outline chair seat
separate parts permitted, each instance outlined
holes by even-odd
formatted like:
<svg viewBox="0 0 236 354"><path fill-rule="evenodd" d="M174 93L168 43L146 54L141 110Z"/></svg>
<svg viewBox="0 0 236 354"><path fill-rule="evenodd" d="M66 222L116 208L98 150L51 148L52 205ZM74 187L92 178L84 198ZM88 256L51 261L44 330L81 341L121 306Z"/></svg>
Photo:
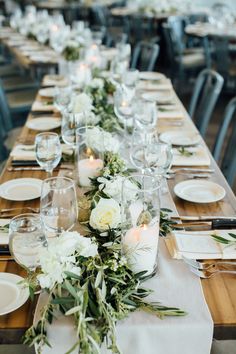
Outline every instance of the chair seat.
<svg viewBox="0 0 236 354"><path fill-rule="evenodd" d="M200 54L198 53L204 54L204 49L200 47L196 47L191 48L186 48L183 53L184 55L187 54Z"/></svg>
<svg viewBox="0 0 236 354"><path fill-rule="evenodd" d="M1 80L3 81L3 86L5 91L17 89L17 90L27 88L36 88L38 84L29 77L19 76L17 77L12 77Z"/></svg>
<svg viewBox="0 0 236 354"><path fill-rule="evenodd" d="M183 55L182 60L183 65L187 68L196 67L204 66L206 62L205 59L205 57L203 53L192 53L194 54L189 54Z"/></svg>
<svg viewBox="0 0 236 354"><path fill-rule="evenodd" d="M10 93L6 95L7 97L8 102L10 110L12 111L17 110L21 110L25 109L26 110L30 108L32 104L35 99L37 92L38 91L35 89L30 90L25 90L17 92Z"/></svg>

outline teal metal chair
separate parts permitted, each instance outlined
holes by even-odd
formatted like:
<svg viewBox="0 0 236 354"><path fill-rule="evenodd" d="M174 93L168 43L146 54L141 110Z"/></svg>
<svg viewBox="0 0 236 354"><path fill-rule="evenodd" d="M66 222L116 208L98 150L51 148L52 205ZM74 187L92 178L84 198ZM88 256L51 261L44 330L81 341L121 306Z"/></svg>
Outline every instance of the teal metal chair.
<svg viewBox="0 0 236 354"><path fill-rule="evenodd" d="M134 49L131 62L131 69L138 69L142 71L154 71L156 62L159 54L159 45L152 43L142 41L138 43L137 43Z"/></svg>
<svg viewBox="0 0 236 354"><path fill-rule="evenodd" d="M221 169L227 180L232 187L236 176L236 156L235 152L236 140L236 97L230 101L226 107L224 117L223 115L222 125L220 126L213 152L214 159L219 162L222 154L224 142L227 141L226 147L223 156L221 165ZM229 137L227 136L229 132Z"/></svg>
<svg viewBox="0 0 236 354"><path fill-rule="evenodd" d="M233 120L233 118L236 119L235 115L236 111L236 97L232 99L231 99L227 106L226 107L223 117L222 124L221 124L217 135L215 144L213 150L213 155L216 161L219 162L223 147L224 142L225 140L231 124Z"/></svg>
<svg viewBox="0 0 236 354"><path fill-rule="evenodd" d="M223 77L215 71L208 69L204 69L198 76L195 85L189 108L189 115L194 121L202 136L205 136L212 114L222 89L224 81Z"/></svg>

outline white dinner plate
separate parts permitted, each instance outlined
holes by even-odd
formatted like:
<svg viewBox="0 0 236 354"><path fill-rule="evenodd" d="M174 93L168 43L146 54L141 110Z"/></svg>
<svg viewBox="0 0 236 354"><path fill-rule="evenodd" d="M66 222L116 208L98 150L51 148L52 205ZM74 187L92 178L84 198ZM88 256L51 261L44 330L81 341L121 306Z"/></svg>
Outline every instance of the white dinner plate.
<svg viewBox="0 0 236 354"><path fill-rule="evenodd" d="M55 58L50 57L46 55L37 54L39 55L34 54L36 55L30 55L30 59L33 61L38 62L46 62L44 63L55 61Z"/></svg>
<svg viewBox="0 0 236 354"><path fill-rule="evenodd" d="M23 287L19 282L23 280L23 278L15 274L9 273L5 273L1 272L0 275L0 315L4 315L9 313L17 309L23 305L27 300L29 296L29 292L28 288Z"/></svg>
<svg viewBox="0 0 236 354"><path fill-rule="evenodd" d="M172 131L169 131L165 132L160 135L160 139L162 142L177 146L189 146L198 144L200 141L200 137L198 133Z"/></svg>
<svg viewBox="0 0 236 354"><path fill-rule="evenodd" d="M160 73L154 72L147 72L143 71L145 72L140 72L139 75L139 79L144 80L161 80L165 79L165 75Z"/></svg>
<svg viewBox="0 0 236 354"><path fill-rule="evenodd" d="M42 180L34 178L16 178L18 179L13 179L6 182L0 185L0 197L1 197L8 200L15 201L23 201L35 199L41 196L41 192Z"/></svg>
<svg viewBox="0 0 236 354"><path fill-rule="evenodd" d="M29 129L35 130L38 131L46 131L51 130L57 128L61 126L61 120L60 118L46 117L43 117L39 118L34 118L28 121L26 125Z"/></svg>
<svg viewBox="0 0 236 354"><path fill-rule="evenodd" d="M175 194L182 199L188 201L196 203L211 203L216 202L224 198L226 193L223 187L215 183L210 181L194 180L184 181L179 183L175 185L174 190Z"/></svg>
<svg viewBox="0 0 236 354"><path fill-rule="evenodd" d="M147 92L142 94L142 97L146 100L148 100L156 102L162 104L166 103L167 105L169 102L173 102L173 95L172 93L167 91L168 92Z"/></svg>
<svg viewBox="0 0 236 354"><path fill-rule="evenodd" d="M47 97L51 98L55 97L56 93L56 89L55 91L54 87L50 87L48 88L44 88L39 90L39 95L43 97Z"/></svg>

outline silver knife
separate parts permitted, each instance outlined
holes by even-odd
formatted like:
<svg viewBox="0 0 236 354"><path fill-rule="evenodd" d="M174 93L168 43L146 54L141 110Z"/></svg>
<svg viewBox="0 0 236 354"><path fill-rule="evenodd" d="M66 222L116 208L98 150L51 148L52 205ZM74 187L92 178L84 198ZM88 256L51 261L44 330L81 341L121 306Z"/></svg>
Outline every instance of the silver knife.
<svg viewBox="0 0 236 354"><path fill-rule="evenodd" d="M174 216L170 218L173 220L174 220L191 221L207 221L218 220L225 219L234 221L236 220L236 216Z"/></svg>

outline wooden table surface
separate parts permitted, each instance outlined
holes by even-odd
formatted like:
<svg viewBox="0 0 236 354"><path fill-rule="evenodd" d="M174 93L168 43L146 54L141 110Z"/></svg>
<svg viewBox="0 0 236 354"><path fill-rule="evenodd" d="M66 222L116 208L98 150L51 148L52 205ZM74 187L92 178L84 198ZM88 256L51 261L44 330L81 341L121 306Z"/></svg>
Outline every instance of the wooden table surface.
<svg viewBox="0 0 236 354"><path fill-rule="evenodd" d="M206 279L202 280L203 291L215 325L215 336L223 338L236 338L236 277L228 274L222 274L210 279ZM185 178L180 175L169 181L169 187L178 211L180 215L205 215L236 216L236 198L213 159L211 157L211 168L216 169L210 180L215 181L224 187L226 191L226 195L224 199L219 202L210 204L196 204L184 201L176 197L173 192L174 185ZM19 342L20 336L31 323L34 306L28 301L23 307L7 315L0 316L0 343L6 342L11 343L15 343ZM7 167L11 164L9 159L6 167L0 178L0 183L11 179L23 177L33 177L43 179L46 177L46 173L42 171L36 171L8 172ZM185 111L184 125L180 127L174 126L161 119L158 121L158 130L161 132L169 130L196 131L195 127ZM39 199L25 202L13 202L0 198L0 208L24 207L25 206L37 207L39 204ZM16 273L20 275L24 273L20 267L13 261L0 261L0 271ZM24 127L21 135L21 139L25 139L34 136L35 132ZM183 106L175 95L176 102L184 110ZM34 119L29 115L29 119Z"/></svg>
<svg viewBox="0 0 236 354"><path fill-rule="evenodd" d="M35 61L31 60L29 56L25 55L22 51L20 47L11 45L7 42L12 38L4 36L6 35L2 36L0 31L0 41L3 46L7 49L20 65L21 66L27 69L33 69L33 70L39 67L54 67L54 68L58 66L58 56L57 54L57 59L50 59L50 60L46 62L40 61ZM40 45L36 40L32 40L22 37L23 38L25 42L25 46L27 46L31 44L31 43L35 44L35 43ZM41 45L40 47L42 48L42 53L40 50L37 54L42 55L44 50L52 50L51 48L45 45ZM18 34L20 33L14 31L12 34Z"/></svg>

